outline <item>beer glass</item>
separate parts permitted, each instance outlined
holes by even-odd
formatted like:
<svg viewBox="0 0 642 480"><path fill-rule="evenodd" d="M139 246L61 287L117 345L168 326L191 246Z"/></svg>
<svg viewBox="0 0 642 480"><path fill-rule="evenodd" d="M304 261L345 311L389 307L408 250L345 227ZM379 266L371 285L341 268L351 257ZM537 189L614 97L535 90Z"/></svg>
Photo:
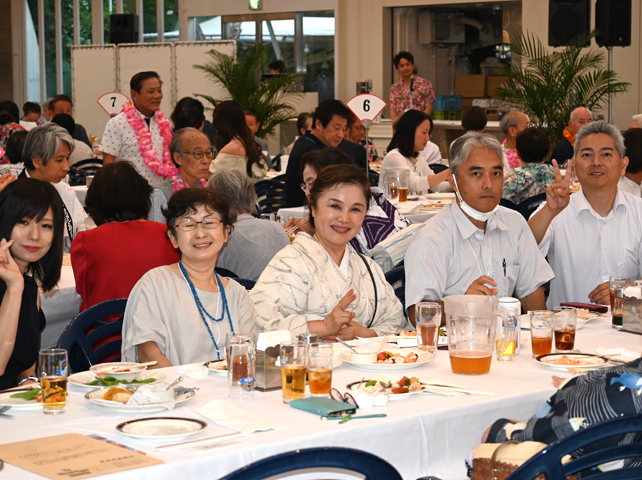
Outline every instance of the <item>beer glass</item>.
<svg viewBox="0 0 642 480"><path fill-rule="evenodd" d="M441 322L441 305L433 302L421 302L417 304L416 311L417 345L419 350L430 353L431 357L435 356L438 345L439 329Z"/></svg>
<svg viewBox="0 0 642 480"><path fill-rule="evenodd" d="M333 345L328 343L315 344L308 345L308 352L307 365L310 393L313 396L329 397L329 393L332 387L332 377L334 358L333 349Z"/></svg>
<svg viewBox="0 0 642 480"><path fill-rule="evenodd" d="M574 351L574 346L576 331L577 310L572 307L560 306L554 308L555 326L554 336L555 342L555 348L557 353L568 353Z"/></svg>
<svg viewBox="0 0 642 480"><path fill-rule="evenodd" d="M303 398L305 395L306 375L307 371L306 364L306 347L305 343L297 341L283 341L280 346L280 352L279 357L282 381L283 402L288 403L294 399Z"/></svg>
<svg viewBox="0 0 642 480"><path fill-rule="evenodd" d="M386 192L391 203L402 202L406 202L408 197L409 179L409 170L393 170L386 173L385 179L386 187Z"/></svg>
<svg viewBox="0 0 642 480"><path fill-rule="evenodd" d="M554 312L545 310L538 310L530 312L531 339L533 359L540 355L548 354L552 353L554 316Z"/></svg>
<svg viewBox="0 0 642 480"><path fill-rule="evenodd" d="M63 349L44 349L39 352L39 357L37 367L37 373L39 378L44 410L44 414L60 414L65 412L66 404L67 388L68 366L67 351Z"/></svg>
<svg viewBox="0 0 642 480"><path fill-rule="evenodd" d="M610 303L612 318L612 326L617 329L621 329L623 324L622 297L622 289L630 283L630 277L625 275L611 275L609 279Z"/></svg>

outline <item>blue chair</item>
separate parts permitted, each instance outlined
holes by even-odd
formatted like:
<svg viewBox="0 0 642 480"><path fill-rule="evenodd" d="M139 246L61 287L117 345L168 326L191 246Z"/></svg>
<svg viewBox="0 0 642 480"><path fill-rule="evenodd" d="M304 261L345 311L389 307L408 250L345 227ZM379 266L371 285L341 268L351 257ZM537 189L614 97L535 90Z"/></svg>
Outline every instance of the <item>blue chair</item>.
<svg viewBox="0 0 642 480"><path fill-rule="evenodd" d="M524 217L528 220L533 212L544 202L546 201L546 193L544 192L527 199L519 203L517 206L520 211Z"/></svg>
<svg viewBox="0 0 642 480"><path fill-rule="evenodd" d="M238 275L224 268L218 267L216 267L215 270L218 275L221 276L228 278L234 278L234 279L238 278Z"/></svg>
<svg viewBox="0 0 642 480"><path fill-rule="evenodd" d="M617 418L605 421L580 430L554 443L530 459L508 477L507 480L532 480L540 474L545 474L547 480L564 479L579 472L589 470L605 463L635 457L642 457L642 414L636 414ZM599 472L589 475L591 480L636 480L642 478L642 467L623 468L605 472ZM632 443L597 449L595 444L611 437L621 437L627 434L636 434L636 443ZM571 461L562 465L561 459L566 455L581 448L586 453Z"/></svg>
<svg viewBox="0 0 642 480"><path fill-rule="evenodd" d="M379 173L369 169L368 174L369 182L371 187L378 187L380 175Z"/></svg>
<svg viewBox="0 0 642 480"><path fill-rule="evenodd" d="M385 273L385 277L388 283L393 287L395 294L402 304L405 306L405 269L403 264L392 269Z"/></svg>
<svg viewBox="0 0 642 480"><path fill-rule="evenodd" d="M401 476L394 467L384 460L372 454L351 448L329 447L317 447L306 449L297 450L280 454L257 461L227 475L219 480L259 480L286 473L296 474L297 471L302 473L313 468L316 473L323 474L323 468L333 472L338 469L347 474L362 474L366 480L380 479L393 480L402 480ZM278 478L288 478L282 476Z"/></svg>
<svg viewBox="0 0 642 480"><path fill-rule="evenodd" d="M257 195L257 208L259 209L259 213L277 213L278 210L287 206L286 203L284 189L284 183L272 180L263 180L254 184L255 191Z"/></svg>
<svg viewBox="0 0 642 480"><path fill-rule="evenodd" d="M247 289L248 291L253 289L255 285L256 282L248 279L234 278L235 281Z"/></svg>
<svg viewBox="0 0 642 480"><path fill-rule="evenodd" d="M121 357L123 314L128 300L124 298L103 302L89 308L75 317L64 330L58 340L57 347L67 350L70 368L73 373L87 370L90 366L101 363L120 361ZM104 320L115 315L120 315L115 321Z"/></svg>
<svg viewBox="0 0 642 480"><path fill-rule="evenodd" d="M273 181L275 181L283 183L285 182L286 175L285 174L281 174L281 175L276 176L271 179Z"/></svg>

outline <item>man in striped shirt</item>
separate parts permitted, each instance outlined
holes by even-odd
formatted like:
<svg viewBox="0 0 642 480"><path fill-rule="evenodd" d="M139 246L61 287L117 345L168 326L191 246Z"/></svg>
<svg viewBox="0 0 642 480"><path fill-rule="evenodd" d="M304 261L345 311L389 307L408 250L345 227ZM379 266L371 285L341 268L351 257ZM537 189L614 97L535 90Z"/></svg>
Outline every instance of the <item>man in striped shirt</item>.
<svg viewBox="0 0 642 480"><path fill-rule="evenodd" d="M410 319L414 322L414 305L424 300L441 302L445 296L464 294L519 298L525 311L546 309L544 293L541 286L554 277L553 272L540 252L527 223L519 213L499 206L503 187L502 148L496 138L488 134L468 133L455 141L450 152L450 174L448 180L456 194L456 200L426 222L413 238L405 257L406 279L406 304Z"/></svg>

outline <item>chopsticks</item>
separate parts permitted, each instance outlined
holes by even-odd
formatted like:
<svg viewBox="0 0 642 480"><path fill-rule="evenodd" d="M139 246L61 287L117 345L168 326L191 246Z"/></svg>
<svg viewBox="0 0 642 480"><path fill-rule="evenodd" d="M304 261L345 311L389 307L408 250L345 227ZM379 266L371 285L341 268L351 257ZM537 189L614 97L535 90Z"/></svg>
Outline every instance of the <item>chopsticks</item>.
<svg viewBox="0 0 642 480"><path fill-rule="evenodd" d="M385 335L382 340L377 350L377 356L382 351L384 347L388 340L388 336L386 335Z"/></svg>
<svg viewBox="0 0 642 480"><path fill-rule="evenodd" d="M289 236L293 235L296 231L298 228L299 227L295 225L285 230L286 234ZM309 222L308 221L308 217L306 217L302 219L301 224Z"/></svg>
<svg viewBox="0 0 642 480"><path fill-rule="evenodd" d="M228 440L234 438L245 436L245 434L241 432L236 432L229 434L211 437L206 438L202 439L183 442L165 445L159 446L158 445L157 450L165 451L169 451L181 448L187 446L194 446L210 442L224 439Z"/></svg>
<svg viewBox="0 0 642 480"><path fill-rule="evenodd" d="M439 390L457 392L471 394L489 396L494 396L497 394L494 392L485 391L466 389L467 388L454 387L443 385L429 384L421 383L420 381L419 385L425 386L432 390Z"/></svg>
<svg viewBox="0 0 642 480"><path fill-rule="evenodd" d="M109 373L116 373L128 370L132 368L136 368L142 366L152 366L157 364L157 361L150 361L152 362L139 363L135 365L124 366L111 369L107 371L101 372L96 373L97 376L103 375Z"/></svg>

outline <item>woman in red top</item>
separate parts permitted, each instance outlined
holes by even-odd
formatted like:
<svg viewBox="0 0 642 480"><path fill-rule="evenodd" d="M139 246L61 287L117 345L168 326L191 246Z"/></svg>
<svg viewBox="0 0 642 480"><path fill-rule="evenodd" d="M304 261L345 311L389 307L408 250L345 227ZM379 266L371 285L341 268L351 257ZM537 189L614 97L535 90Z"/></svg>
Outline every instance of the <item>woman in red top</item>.
<svg viewBox="0 0 642 480"><path fill-rule="evenodd" d="M152 188L131 163L124 161L103 166L96 174L86 195L86 209L98 228L81 232L74 238L71 248L71 258L78 294L82 297L81 312L94 305L108 300L128 297L133 287L145 273L154 268L175 263L180 260L180 256L167 237L167 226L160 223L145 220L149 214Z"/></svg>

